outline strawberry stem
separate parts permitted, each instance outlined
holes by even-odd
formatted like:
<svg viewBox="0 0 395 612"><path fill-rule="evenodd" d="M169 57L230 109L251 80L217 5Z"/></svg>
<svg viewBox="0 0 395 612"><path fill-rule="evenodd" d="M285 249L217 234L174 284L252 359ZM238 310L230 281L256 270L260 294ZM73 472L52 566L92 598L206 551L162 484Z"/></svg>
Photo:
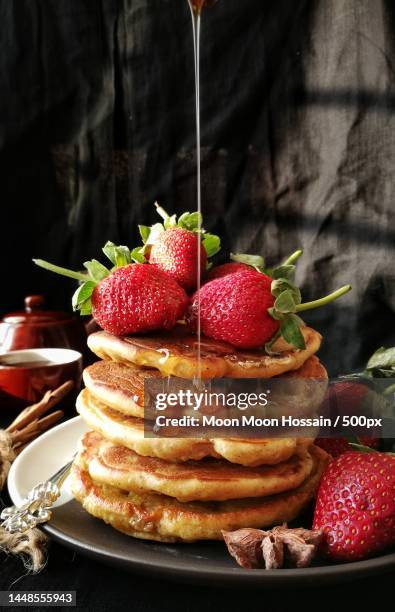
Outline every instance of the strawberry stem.
<svg viewBox="0 0 395 612"><path fill-rule="evenodd" d="M169 219L169 215L168 214L158 203L159 202L155 202L154 204L156 208L157 213L161 216L164 221L166 221Z"/></svg>
<svg viewBox="0 0 395 612"><path fill-rule="evenodd" d="M37 265L42 268L56 273L76 280L85 281L90 280L89 274L74 271L55 265L43 260L39 259L33 259L33 262Z"/></svg>
<svg viewBox="0 0 395 612"><path fill-rule="evenodd" d="M281 266L292 265L303 253L304 252L300 249L299 249L289 256L281 265Z"/></svg>
<svg viewBox="0 0 395 612"><path fill-rule="evenodd" d="M351 285L345 285L328 295L319 299L312 301L296 305L295 312L300 312L320 307L325 305L337 299L347 293L352 289Z"/></svg>

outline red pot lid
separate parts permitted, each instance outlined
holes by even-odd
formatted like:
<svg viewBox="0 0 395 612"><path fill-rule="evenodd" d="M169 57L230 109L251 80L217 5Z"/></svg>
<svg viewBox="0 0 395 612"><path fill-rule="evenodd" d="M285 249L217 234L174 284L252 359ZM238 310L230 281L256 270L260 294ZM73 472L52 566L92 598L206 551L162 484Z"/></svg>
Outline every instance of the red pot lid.
<svg viewBox="0 0 395 612"><path fill-rule="evenodd" d="M43 309L45 298L41 295L33 295L25 297L25 310L7 314L3 319L3 323L14 325L21 325L25 324L30 325L40 325L63 324L75 318L72 315L61 311L52 311Z"/></svg>

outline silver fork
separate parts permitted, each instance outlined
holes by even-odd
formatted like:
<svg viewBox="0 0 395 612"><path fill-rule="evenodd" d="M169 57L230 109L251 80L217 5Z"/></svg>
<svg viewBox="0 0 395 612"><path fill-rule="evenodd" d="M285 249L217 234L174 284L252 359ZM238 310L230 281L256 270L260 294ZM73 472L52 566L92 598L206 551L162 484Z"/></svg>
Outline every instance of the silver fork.
<svg viewBox="0 0 395 612"><path fill-rule="evenodd" d="M1 522L0 527L11 533L22 533L50 520L52 513L51 509L53 504L60 496L62 486L70 471L75 455L74 455L70 461L64 465L49 479L36 485L27 495L20 505L11 506L3 509L0 515Z"/></svg>

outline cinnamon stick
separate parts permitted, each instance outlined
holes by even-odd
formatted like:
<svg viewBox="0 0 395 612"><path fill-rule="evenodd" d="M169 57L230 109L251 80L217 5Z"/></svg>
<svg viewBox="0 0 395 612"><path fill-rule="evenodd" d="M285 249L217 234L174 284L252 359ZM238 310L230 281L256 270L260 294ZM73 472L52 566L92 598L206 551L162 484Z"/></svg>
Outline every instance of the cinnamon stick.
<svg viewBox="0 0 395 612"><path fill-rule="evenodd" d="M13 443L13 448L18 452L20 452L21 448L25 446L32 441L42 433L47 430L60 420L64 416L64 412L62 410L58 410L42 419L34 422L33 427L29 426L11 434Z"/></svg>
<svg viewBox="0 0 395 612"><path fill-rule="evenodd" d="M24 409L7 428L6 431L11 432L22 429L38 419L44 414L61 401L71 390L74 386L73 381L68 381L53 391L48 391L41 400L37 403Z"/></svg>

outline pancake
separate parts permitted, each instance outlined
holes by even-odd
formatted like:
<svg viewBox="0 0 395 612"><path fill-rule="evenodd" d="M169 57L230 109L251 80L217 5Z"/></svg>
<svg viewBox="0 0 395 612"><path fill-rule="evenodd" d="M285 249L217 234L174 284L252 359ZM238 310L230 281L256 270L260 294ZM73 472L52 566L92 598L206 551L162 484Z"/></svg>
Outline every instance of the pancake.
<svg viewBox="0 0 395 612"><path fill-rule="evenodd" d="M157 458L144 457L125 447L112 445L96 432L89 432L83 436L81 447L93 449L93 457L89 465L89 473L95 482L116 487L130 492L141 491L160 493L184 501L219 501L251 497L264 497L293 489L301 485L311 472L313 467L313 460L307 449L293 456L285 462L279 463L273 466L265 466L250 468L215 459L209 459L179 463L168 462Z"/></svg>
<svg viewBox="0 0 395 612"><path fill-rule="evenodd" d="M144 368L135 365L111 361L99 361L84 369L83 375L85 386L94 397L109 407L126 415L140 418L144 418L144 382L151 378L165 378L158 370L151 368ZM313 354L299 369L282 374L277 377L286 380L293 379L292 398L283 398L284 402L291 401L294 414L309 414L319 406L324 396L326 390L327 372L317 357ZM302 382L313 380L321 380L323 385L304 383ZM289 390L286 386L285 395Z"/></svg>
<svg viewBox="0 0 395 612"><path fill-rule="evenodd" d="M143 456L155 457L166 460L180 462L191 460L199 460L205 457L223 458L231 462L247 466L256 466L265 464L272 465L285 461L293 455L298 447L304 447L309 446L315 438L278 438L243 440L239 439L172 438L159 437L155 438L144 437L144 420L125 415L116 410L111 409L91 395L88 390L83 389L77 399L77 410L87 424L93 429L115 445L124 446Z"/></svg>
<svg viewBox="0 0 395 612"><path fill-rule="evenodd" d="M103 359L157 369L164 375L192 379L199 375L199 366L197 358L197 337L191 334L185 326L180 325L171 331L141 336L136 335L120 337L102 331L91 334L88 338L88 346L98 356ZM201 344L200 376L205 379L222 377L241 378L270 378L291 370L297 370L312 355L318 351L321 343L321 334L305 325L302 330L306 345L306 349L296 349L279 337L273 348L279 354L269 355L263 350L239 351L230 345L204 337Z"/></svg>
<svg viewBox="0 0 395 612"><path fill-rule="evenodd" d="M132 364L126 364L109 361L99 361L84 369L83 378L86 388L98 399L109 407L119 411L124 414L140 418L144 418L144 381L148 378L163 378L162 374L157 369L147 369L141 368Z"/></svg>
<svg viewBox="0 0 395 612"><path fill-rule="evenodd" d="M321 476L329 457L323 450L313 446L311 450L313 461L312 472L302 485L288 492L266 497L217 502L195 502L183 503L173 498L161 494L129 492L112 486L97 483L89 474L89 466L93 458L92 449L84 448L75 459L71 473L71 486L73 494L87 512L109 524L121 532L137 538L165 542L192 542L198 540L222 540L221 530L230 531L245 527L263 528L294 520L314 496Z"/></svg>

